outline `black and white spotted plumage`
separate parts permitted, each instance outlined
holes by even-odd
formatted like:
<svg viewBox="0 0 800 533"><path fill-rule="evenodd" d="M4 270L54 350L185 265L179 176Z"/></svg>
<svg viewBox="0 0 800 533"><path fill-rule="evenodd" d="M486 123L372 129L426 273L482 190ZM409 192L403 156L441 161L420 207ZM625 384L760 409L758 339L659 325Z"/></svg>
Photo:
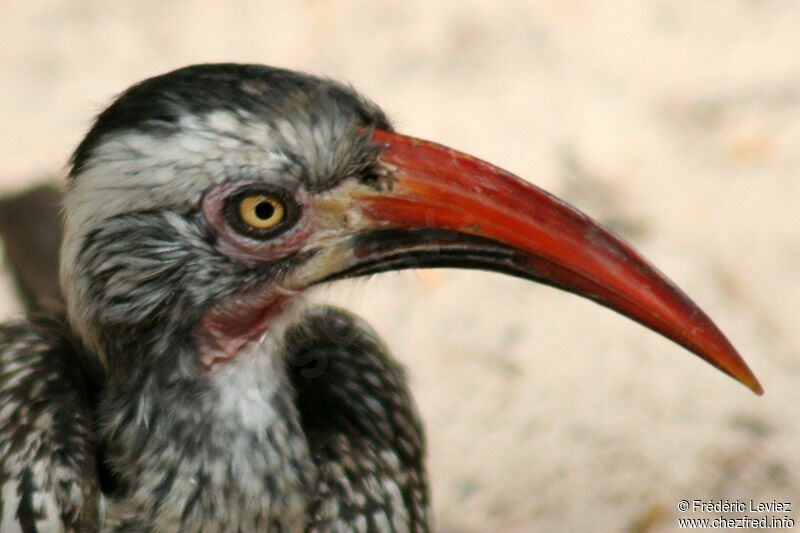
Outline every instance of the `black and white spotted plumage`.
<svg viewBox="0 0 800 533"><path fill-rule="evenodd" d="M54 318L39 318L27 321L20 321L0 326L0 491L0 531L44 532L49 531L98 531L101 525L102 513L96 437L91 404L96 384L92 383L92 371L76 349L64 322Z"/></svg>
<svg viewBox="0 0 800 533"><path fill-rule="evenodd" d="M292 380L298 395L297 403L318 471L317 496L312 506L313 531L404 531L409 523L417 526L411 530L421 530L428 521L428 494L424 463L424 444L421 426L413 407L403 371L390 358L374 331L358 318L337 309L321 307L311 311L303 322L288 332L287 344L292 347L289 358Z"/></svg>
<svg viewBox="0 0 800 533"><path fill-rule="evenodd" d="M373 181L372 162L378 150L361 129L389 126L379 109L343 85L286 70L247 65L199 65L148 80L126 91L100 116L76 152L66 195L61 277L68 318L35 318L0 326L0 530L11 532L76 532L427 531L429 524L423 436L402 372L372 331L351 315L335 309L308 307L299 295L257 338L250 339L233 359L208 372L197 361L208 342L199 324L217 309L233 309L313 261L330 261L318 247L267 263L253 264L231 252L201 211L207 191L222 184L259 181L321 194L346 179Z"/></svg>
<svg viewBox="0 0 800 533"><path fill-rule="evenodd" d="M295 457L292 467L307 473L300 531L426 531L429 520L429 498L424 465L424 438L403 374L374 333L363 321L339 309L315 306L286 331L288 386L276 400L284 400L282 416L298 424L293 429L301 440L294 447L304 452ZM80 349L61 321L49 318L5 324L0 330L0 413L0 468L2 489L0 530L31 532L68 531L162 531L142 517L141 512L104 522L107 502L129 491L119 473L125 466L112 467L96 429L97 369L87 367L91 360ZM229 517L214 529L191 515L214 511L217 516L237 513L237 509L214 509L214 503L196 499L199 489L189 496L176 531L228 531ZM170 467L171 456L164 454L162 490L143 500L154 507L168 499L178 472ZM292 530L277 524L255 520L234 531ZM193 462L199 470L191 483L209 482L209 457ZM187 447L181 453L189 456L192 444L178 430L172 437ZM275 500L282 488L273 486ZM101 496L102 477L107 493Z"/></svg>

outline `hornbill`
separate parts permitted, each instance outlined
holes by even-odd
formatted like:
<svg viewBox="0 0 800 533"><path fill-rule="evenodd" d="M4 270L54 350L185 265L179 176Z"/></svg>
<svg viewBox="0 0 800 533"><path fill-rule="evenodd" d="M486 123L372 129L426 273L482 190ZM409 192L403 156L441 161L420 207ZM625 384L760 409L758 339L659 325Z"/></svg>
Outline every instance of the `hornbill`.
<svg viewBox="0 0 800 533"><path fill-rule="evenodd" d="M422 431L403 374L375 333L362 320L340 309L305 305L303 291L318 284L391 270L421 267L458 267L491 270L551 285L590 298L668 337L759 393L761 386L727 339L695 304L629 246L576 209L506 171L444 146L395 133L382 110L346 85L300 73L257 65L210 64L187 67L145 80L124 91L97 119L73 155L65 197L60 279L66 306L63 320L57 312L7 324L0 331L0 530L6 531L427 531L430 517Z"/></svg>

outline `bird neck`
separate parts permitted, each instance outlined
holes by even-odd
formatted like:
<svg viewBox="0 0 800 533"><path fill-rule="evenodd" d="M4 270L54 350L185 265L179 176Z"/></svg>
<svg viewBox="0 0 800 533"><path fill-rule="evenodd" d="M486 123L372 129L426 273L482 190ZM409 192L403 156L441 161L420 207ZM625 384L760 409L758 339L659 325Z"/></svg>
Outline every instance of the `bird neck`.
<svg viewBox="0 0 800 533"><path fill-rule="evenodd" d="M259 339L246 345L235 358L216 368L209 374L196 373L188 376L178 368L189 357L197 359L197 354L184 353L192 346L183 339L171 343L174 353L160 354L158 361L170 360L175 367L169 370L155 364L134 383L116 388L112 379L99 405L105 461L117 477L108 512L110 522L123 528L128 524L142 524L149 530L194 530L199 523L207 528L217 523L229 529L254 530L278 529L290 531L303 527L314 469L294 401L294 394L287 374L283 345L283 330L289 324L277 324Z"/></svg>

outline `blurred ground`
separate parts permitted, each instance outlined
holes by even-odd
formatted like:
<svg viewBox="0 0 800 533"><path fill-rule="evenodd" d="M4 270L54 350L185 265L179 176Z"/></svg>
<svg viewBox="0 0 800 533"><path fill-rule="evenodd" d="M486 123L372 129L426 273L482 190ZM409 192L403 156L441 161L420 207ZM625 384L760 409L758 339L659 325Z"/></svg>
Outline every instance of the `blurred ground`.
<svg viewBox="0 0 800 533"><path fill-rule="evenodd" d="M59 173L94 115L114 94L142 78L190 63L213 61L260 62L346 79L385 108L401 131L442 142L495 162L570 200L623 234L699 302L736 344L768 391L761 399L674 345L602 308L556 291L492 274L455 271L401 273L336 287L316 297L352 308L369 319L408 368L428 432L437 524L443 531L671 531L677 528L679 499L792 501L792 518L800 519L800 329L797 324L800 295L800 70L800 4L789 0L717 0L689 2L662 0L462 2L272 1L174 1L6 0L0 6L0 192L18 189L42 176ZM0 285L0 316L19 313L6 285Z"/></svg>

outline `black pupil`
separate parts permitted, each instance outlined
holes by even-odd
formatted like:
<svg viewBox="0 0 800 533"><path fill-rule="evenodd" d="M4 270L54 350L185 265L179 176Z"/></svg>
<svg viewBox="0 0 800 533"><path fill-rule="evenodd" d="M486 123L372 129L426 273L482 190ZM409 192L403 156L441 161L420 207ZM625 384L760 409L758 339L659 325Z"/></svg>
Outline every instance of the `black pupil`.
<svg viewBox="0 0 800 533"><path fill-rule="evenodd" d="M255 209L255 213L257 217L263 220L268 220L274 215L275 211L274 207L271 203L266 201L262 201L256 205Z"/></svg>

